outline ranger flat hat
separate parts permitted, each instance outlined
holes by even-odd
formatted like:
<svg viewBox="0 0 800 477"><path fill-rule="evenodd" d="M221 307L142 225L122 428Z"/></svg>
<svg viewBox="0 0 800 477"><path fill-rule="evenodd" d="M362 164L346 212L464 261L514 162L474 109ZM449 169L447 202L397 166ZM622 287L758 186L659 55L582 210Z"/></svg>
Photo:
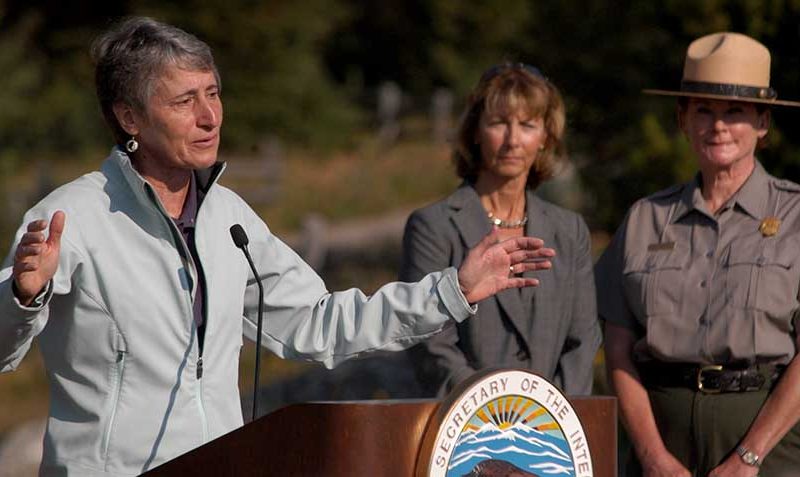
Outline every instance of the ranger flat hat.
<svg viewBox="0 0 800 477"><path fill-rule="evenodd" d="M720 32L704 36L692 42L687 49L680 91L649 89L643 91L647 94L692 97L738 101L787 106L800 106L800 102L781 100L777 100L777 92L769 86L771 60L769 50L761 43L743 34L728 32Z"/></svg>

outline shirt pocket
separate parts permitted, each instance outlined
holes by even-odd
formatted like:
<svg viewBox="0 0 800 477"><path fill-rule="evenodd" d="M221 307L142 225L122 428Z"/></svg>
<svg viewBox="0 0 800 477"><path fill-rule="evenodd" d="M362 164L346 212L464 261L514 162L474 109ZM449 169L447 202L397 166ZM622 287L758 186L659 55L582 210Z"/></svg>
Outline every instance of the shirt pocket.
<svg viewBox="0 0 800 477"><path fill-rule="evenodd" d="M682 276L689 261L689 254L686 248L677 246L670 250L656 250L632 253L625 257L625 262L623 266L623 282L624 292L629 305L636 316L645 324L645 317L668 313L675 313L678 309L682 299L684 282Z"/></svg>
<svg viewBox="0 0 800 477"><path fill-rule="evenodd" d="M798 259L798 252L800 244L795 236L782 240L760 238L756 241L743 239L731 243L726 276L726 294L731 305L735 307L757 309L773 316L790 315L797 306L798 285L800 281L800 276L794 262Z"/></svg>

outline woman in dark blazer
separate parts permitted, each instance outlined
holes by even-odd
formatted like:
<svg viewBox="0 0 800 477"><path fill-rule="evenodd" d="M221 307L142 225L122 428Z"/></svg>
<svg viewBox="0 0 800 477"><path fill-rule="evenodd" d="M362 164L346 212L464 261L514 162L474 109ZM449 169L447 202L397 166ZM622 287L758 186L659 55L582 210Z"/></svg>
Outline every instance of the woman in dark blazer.
<svg viewBox="0 0 800 477"><path fill-rule="evenodd" d="M539 236L558 253L538 288L503 292L478 304L477 316L467 322L451 327L411 350L410 356L425 394L443 394L477 370L490 367L526 368L548 378L568 394L589 394L592 388L592 362L601 340L597 319L589 232L581 216L535 197L534 190L539 184L552 177L555 166L564 159L563 137L565 120L564 106L559 91L537 69L528 65L507 63L492 68L485 73L470 96L459 126L454 158L458 174L465 181L453 194L439 202L414 212L406 224L400 280L413 281L433 270L461 264L469 250L496 227L501 239L524 235Z"/></svg>

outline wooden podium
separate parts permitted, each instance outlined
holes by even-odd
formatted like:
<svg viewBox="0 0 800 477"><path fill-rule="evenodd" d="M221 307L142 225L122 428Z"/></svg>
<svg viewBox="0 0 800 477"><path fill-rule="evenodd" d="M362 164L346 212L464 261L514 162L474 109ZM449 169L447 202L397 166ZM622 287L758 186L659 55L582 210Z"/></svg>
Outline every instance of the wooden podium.
<svg viewBox="0 0 800 477"><path fill-rule="evenodd" d="M146 476L254 476L395 477L415 477L416 463L427 427L441 402L436 400L316 402L292 405L276 411L148 472ZM615 477L617 465L617 426L616 399L611 397L576 397L569 400L582 423L591 453L594 477Z"/></svg>

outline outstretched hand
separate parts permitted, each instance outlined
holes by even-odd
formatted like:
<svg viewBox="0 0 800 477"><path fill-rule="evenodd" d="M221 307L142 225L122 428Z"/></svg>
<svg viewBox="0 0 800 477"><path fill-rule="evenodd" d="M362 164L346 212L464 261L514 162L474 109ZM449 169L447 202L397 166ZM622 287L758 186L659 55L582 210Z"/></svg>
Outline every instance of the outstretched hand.
<svg viewBox="0 0 800 477"><path fill-rule="evenodd" d="M28 306L54 276L58 266L60 250L60 240L64 229L66 217L63 211L57 211L53 216L49 225L49 235L45 237L45 231L48 227L47 220L38 220L30 222L17 247L14 257L13 276L16 289L15 294L23 305Z"/></svg>
<svg viewBox="0 0 800 477"><path fill-rule="evenodd" d="M461 290L469 303L476 303L505 289L539 285L539 279L517 276L527 271L548 269L552 267L550 259L556 255L552 248L545 248L543 240L533 237L517 237L498 242L498 230L494 230L470 250L458 273L458 279Z"/></svg>

